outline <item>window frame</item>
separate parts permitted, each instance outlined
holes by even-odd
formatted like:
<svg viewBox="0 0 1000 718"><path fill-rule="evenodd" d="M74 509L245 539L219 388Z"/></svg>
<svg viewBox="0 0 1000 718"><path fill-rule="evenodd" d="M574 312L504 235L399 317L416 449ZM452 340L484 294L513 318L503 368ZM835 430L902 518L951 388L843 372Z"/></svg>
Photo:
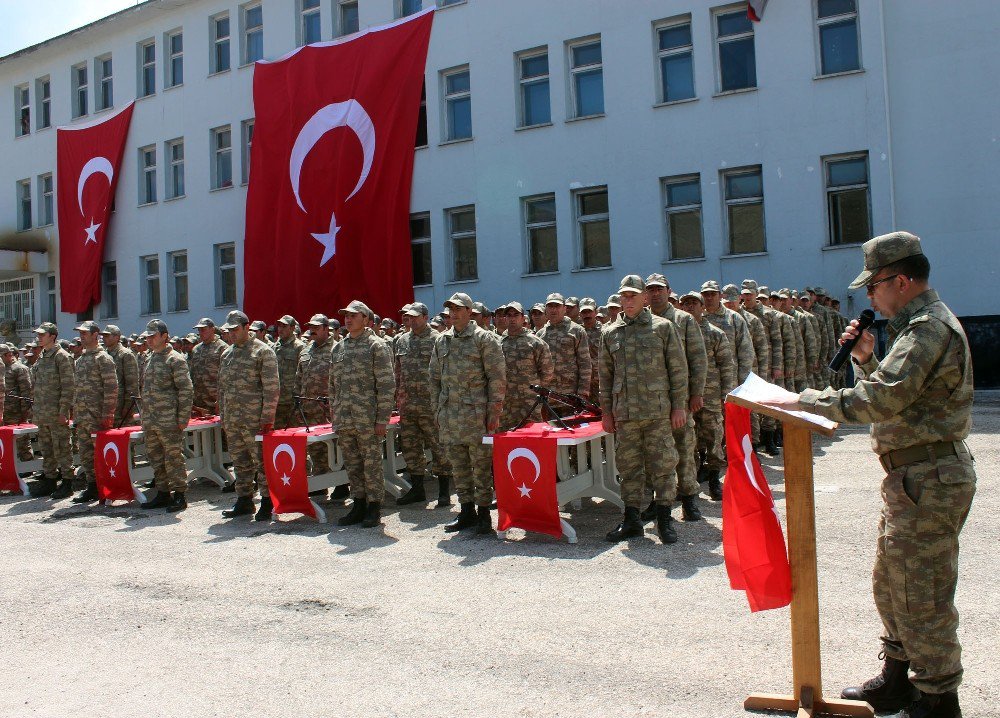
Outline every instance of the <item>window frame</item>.
<svg viewBox="0 0 1000 718"><path fill-rule="evenodd" d="M31 178L27 178L16 181L17 224L17 232L23 232L30 231L34 226L32 186Z"/></svg>
<svg viewBox="0 0 1000 718"><path fill-rule="evenodd" d="M570 110L568 117L569 121L606 116L606 100L604 91L603 72L603 44L601 34L589 36L568 41L565 46L566 50L567 74L569 85L567 96L569 100ZM577 78L581 75L593 73L596 69L600 73L601 83L601 111L584 115L579 113L579 98L577 86ZM594 44L598 45L601 52L601 59L598 63L576 66L573 57L575 49L588 46Z"/></svg>
<svg viewBox="0 0 1000 718"><path fill-rule="evenodd" d="M101 292L100 315L101 319L113 319L118 318L119 314L117 267L116 260L102 263L101 270ZM109 268L113 270L114 277L108 277L108 272ZM113 302L110 300L113 296Z"/></svg>
<svg viewBox="0 0 1000 718"><path fill-rule="evenodd" d="M574 236L576 248L575 271L608 269L613 268L613 258L611 248L610 209L610 194L607 185L597 185L573 190ZM584 263L584 225L597 223L606 221L608 228L608 243L609 265L589 265ZM583 197L602 193L606 194L608 207L607 212L595 214L584 215L582 211Z"/></svg>
<svg viewBox="0 0 1000 718"><path fill-rule="evenodd" d="M178 28L164 33L164 43L163 47L164 61L164 90L182 86L184 82L184 34L182 28ZM173 42L177 37L180 41L180 51L174 51ZM175 67L175 63L179 63L179 73Z"/></svg>
<svg viewBox="0 0 1000 718"><path fill-rule="evenodd" d="M156 95L156 43L155 38L148 38L137 43L137 98L139 99ZM153 51L153 57L151 61L147 60L145 51L151 47ZM151 73L151 77L147 77L147 72Z"/></svg>
<svg viewBox="0 0 1000 718"><path fill-rule="evenodd" d="M336 27L335 31L336 37L343 37L354 34L360 31L360 19L359 4L358 0L334 0L335 7L334 20ZM357 17L358 27L348 32L345 31L345 9L352 6Z"/></svg>
<svg viewBox="0 0 1000 718"><path fill-rule="evenodd" d="M472 119L472 103L471 72L470 65L466 64L440 71L443 115L442 129L443 133L442 144L469 141L474 140L474 132ZM458 102L467 99L469 102L469 136L455 136L451 116L451 103ZM469 89L451 93L448 92L448 79L462 74L468 75Z"/></svg>
<svg viewBox="0 0 1000 718"><path fill-rule="evenodd" d="M53 173L49 172L38 175L38 195L39 199L38 208L38 227L52 226L55 222L55 205L54 178Z"/></svg>
<svg viewBox="0 0 1000 718"><path fill-rule="evenodd" d="M310 44L322 41L321 0L312 0L316 4L311 7L307 7L305 3L311 0L296 0L296 46L301 47ZM315 17L317 25L318 35L314 40L308 40L307 35L307 23Z"/></svg>
<svg viewBox="0 0 1000 718"><path fill-rule="evenodd" d="M249 118L241 122L241 185L248 185L250 176L250 169L252 145L252 140L255 124L255 118Z"/></svg>
<svg viewBox="0 0 1000 718"><path fill-rule="evenodd" d="M158 254L140 256L141 298L140 316L153 316L161 314L162 308L162 296L160 258ZM156 261L156 273L150 273L149 261ZM155 283L155 292L152 290Z"/></svg>
<svg viewBox="0 0 1000 718"><path fill-rule="evenodd" d="M256 60L263 59L264 55L264 29L263 2L256 1L246 3L239 6L240 16L240 67L252 66ZM260 57L251 59L250 55L251 45L251 35L260 34ZM252 11L260 9L260 25L248 26L248 16Z"/></svg>
<svg viewBox="0 0 1000 718"><path fill-rule="evenodd" d="M753 22L747 19L750 29L741 33L719 36L718 20L721 16L742 14L746 16L747 8L746 2L737 4L722 6L711 9L711 20L714 49L716 84L716 95L725 95L744 92L750 92L759 89L759 80L756 67L756 35ZM743 40L749 37L753 40L754 56L754 84L749 86L729 89L723 89L723 63L721 51L722 45Z"/></svg>
<svg viewBox="0 0 1000 718"><path fill-rule="evenodd" d="M232 68L231 59L232 25L229 11L224 11L209 17L209 33L210 39L209 62L210 76L227 72ZM219 35L219 23L224 19L227 24L227 35ZM220 46L225 44L225 67L220 67L219 58L221 54Z"/></svg>
<svg viewBox="0 0 1000 718"><path fill-rule="evenodd" d="M215 293L215 308L237 306L239 295L236 246L235 241L213 244L213 258ZM233 294L232 301L226 301L225 277L228 272L232 272L233 282ZM233 255L233 263L223 263L222 253L228 249L232 249Z"/></svg>
<svg viewBox="0 0 1000 718"><path fill-rule="evenodd" d="M231 188L233 184L232 163L232 127L227 124L210 129L210 144L211 160L210 164L211 180L210 189L214 191ZM228 154L228 170L229 178L227 182L220 182L219 168L220 155ZM227 147L220 147L218 140L221 133L227 133L229 137L229 143Z"/></svg>
<svg viewBox="0 0 1000 718"><path fill-rule="evenodd" d="M666 257L663 261L670 262L690 261L705 259L704 208L704 197L702 192L700 172L661 177L661 194L662 200ZM700 254L688 257L680 257L674 256L674 246L671 225L671 216L689 213L696 211L698 215ZM669 196L669 187L674 186L697 182L699 193L699 203L671 206Z"/></svg>
<svg viewBox="0 0 1000 718"><path fill-rule="evenodd" d="M43 321L49 321L55 323L57 319L58 309L57 277L55 272L45 274L45 285L44 289L45 303L43 307Z"/></svg>
<svg viewBox="0 0 1000 718"><path fill-rule="evenodd" d="M157 183L158 160L155 144L138 147L138 159L139 199L138 206L141 207L156 204L158 200ZM152 164L146 164L151 152L152 158Z"/></svg>
<svg viewBox="0 0 1000 718"><path fill-rule="evenodd" d="M422 249L425 244L428 249L432 249L432 239L433 231L431 227L430 212L416 212L409 215L410 229L411 257L414 247L420 246ZM428 252L429 261L428 266L428 276L425 282L418 283L415 274L415 264L414 266L413 287L428 287L433 286L433 261L432 252ZM413 222L416 220L426 220L427 228L427 235L418 237L413 236Z"/></svg>
<svg viewBox="0 0 1000 718"><path fill-rule="evenodd" d="M655 61L656 87L656 105L666 105L687 102L697 99L696 71L695 64L693 26L691 14L685 14L659 20L653 24L653 37ZM665 92L666 88L663 70L663 59L669 57L679 57L685 55L689 55L691 63L691 77L692 95L686 98L668 99ZM663 50L660 46L660 33L665 30L687 25L689 31L690 41L687 45Z"/></svg>
<svg viewBox="0 0 1000 718"><path fill-rule="evenodd" d="M854 12L843 13L822 18L819 17L819 0L815 0L811 3L814 16L814 29L816 64L816 78L835 77L841 75L862 72L864 68L862 57L862 46L859 27L860 17L857 0L854 0ZM824 72L823 59L822 26L839 23L848 19L853 19L856 39L857 57L857 67L852 69L829 72Z"/></svg>
<svg viewBox="0 0 1000 718"><path fill-rule="evenodd" d="M165 201L175 200L186 196L185 171L186 158L185 156L184 137L179 137L164 142L165 175ZM181 155L179 160L174 157L174 150L179 147ZM180 193L176 192L178 175L180 179Z"/></svg>
<svg viewBox="0 0 1000 718"><path fill-rule="evenodd" d="M51 79L49 75L39 78L35 82L35 88L37 109L36 122L36 130L43 130L51 127Z"/></svg>
<svg viewBox="0 0 1000 718"><path fill-rule="evenodd" d="M86 62L74 64L71 68L72 108L72 118L75 119L88 116L89 112L89 69ZM83 82L80 81L82 71Z"/></svg>
<svg viewBox="0 0 1000 718"><path fill-rule="evenodd" d="M831 203L835 195L850 191L865 189L869 235L873 226L870 155L868 151L861 151L824 156L821 158L823 171L823 178L827 232L827 247L843 247L858 246L871 237L866 238L860 242L834 242L834 235L833 226L834 220ZM830 185L829 178L829 166L834 163L861 159L865 162L866 182L862 184L840 185Z"/></svg>
<svg viewBox="0 0 1000 718"><path fill-rule="evenodd" d="M549 59L548 45L525 50L515 53L515 78L518 86L516 112L516 129L527 129L537 127L552 126L551 70ZM542 84L546 86L548 101L548 121L528 124L526 114L526 91L528 87ZM546 74L524 77L524 62L535 58L546 57Z"/></svg>
<svg viewBox="0 0 1000 718"><path fill-rule="evenodd" d="M393 4L394 6L394 19L398 20L407 17L411 16L419 12L423 9L423 0L414 0L420 4L418 8L409 12L404 14L405 8L405 3L409 0L394 0Z"/></svg>
<svg viewBox="0 0 1000 718"><path fill-rule="evenodd" d="M31 135L31 111L30 88L27 82L14 87L15 107L15 138L22 137Z"/></svg>
<svg viewBox="0 0 1000 718"><path fill-rule="evenodd" d="M523 237L523 244L525 255L525 275L534 275L553 274L559 272L559 265L558 220L557 216L558 208L556 196L553 192L525 196L520 198L521 222ZM532 236L532 230L547 229L550 228L555 231L555 265L551 268L541 268L533 266L533 260L534 254ZM546 202L551 200L553 207L553 217L552 221L530 222L529 206L534 203Z"/></svg>
<svg viewBox="0 0 1000 718"><path fill-rule="evenodd" d="M114 108L114 86L113 82L114 72L112 56L109 52L94 59L95 93L95 113L108 110ZM111 70L106 74L106 70Z"/></svg>
<svg viewBox="0 0 1000 718"><path fill-rule="evenodd" d="M476 209L475 203L445 209L445 219L448 236L448 247L450 271L450 283L467 282L474 282L479 281L478 268L478 231ZM473 239L473 246L475 250L475 273L471 276L459 276L457 264L458 259L455 247L457 241L469 239ZM456 216L471 211L473 216L473 230L458 231L454 229L455 224L454 220Z"/></svg>
<svg viewBox="0 0 1000 718"><path fill-rule="evenodd" d="M168 289L168 313L184 312L189 311L190 303L189 261L187 248L166 253L169 276ZM184 257L184 270L178 271L175 266L175 260L180 257ZM178 286L183 283L184 305L180 305Z"/></svg>
<svg viewBox="0 0 1000 718"><path fill-rule="evenodd" d="M746 256L758 254L763 254L767 252L766 216L764 182L764 176L761 165L749 165L740 167L730 168L720 171L720 177L721 197L723 205L723 214L722 221L727 244L727 250L725 256ZM763 247L747 252L743 251L739 252L735 251L733 244L732 228L729 217L729 206L750 206L758 203L761 207L761 227L763 243ZM730 177L753 174L760 174L761 192L760 197L731 199L727 197L728 189L726 180Z"/></svg>

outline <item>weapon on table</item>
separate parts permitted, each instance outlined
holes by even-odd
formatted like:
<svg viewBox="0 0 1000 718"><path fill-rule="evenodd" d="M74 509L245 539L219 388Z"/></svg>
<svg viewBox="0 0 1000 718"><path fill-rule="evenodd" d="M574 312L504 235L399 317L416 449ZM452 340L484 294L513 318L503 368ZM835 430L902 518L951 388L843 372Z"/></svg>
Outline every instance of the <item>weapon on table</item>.
<svg viewBox="0 0 1000 718"><path fill-rule="evenodd" d="M298 396L293 396L294 404L294 409L298 414L307 432L311 430L311 426L306 418L303 406L303 402L313 402L325 405L329 405L329 396L310 397Z"/></svg>
<svg viewBox="0 0 1000 718"><path fill-rule="evenodd" d="M557 424L562 428L568 431L573 431L571 425L584 423L592 419L600 419L602 413L600 407L577 394L562 393L536 384L529 384L530 388L537 394L536 399L532 406L515 426L511 427L509 431L517 430L527 424L538 406L540 405L553 417L549 422ZM575 413L590 412L594 417L577 417L562 419L550 404L550 399L573 409Z"/></svg>
<svg viewBox="0 0 1000 718"><path fill-rule="evenodd" d="M139 413L140 417L142 412L141 405L142 400L141 396L131 395L129 404L126 407L122 414L122 416L115 428L122 428L126 420L131 418L133 414L133 410L135 410Z"/></svg>
<svg viewBox="0 0 1000 718"><path fill-rule="evenodd" d="M32 399L34 398L17 395L12 392L5 393L5 399L11 399L23 401L33 404L34 400Z"/></svg>

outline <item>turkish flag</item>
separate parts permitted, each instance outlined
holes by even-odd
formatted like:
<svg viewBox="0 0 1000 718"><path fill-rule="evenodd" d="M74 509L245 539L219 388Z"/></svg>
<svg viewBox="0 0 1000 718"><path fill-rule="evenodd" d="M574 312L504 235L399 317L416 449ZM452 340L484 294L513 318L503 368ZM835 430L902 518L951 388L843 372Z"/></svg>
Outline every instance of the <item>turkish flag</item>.
<svg viewBox="0 0 1000 718"><path fill-rule="evenodd" d="M749 20L756 22L760 22L762 19L766 5L769 0L749 0L747 10Z"/></svg>
<svg viewBox="0 0 1000 718"><path fill-rule="evenodd" d="M751 442L750 410L727 402L725 419L728 466L723 495L723 545L725 562L731 588L745 591L752 612L786 606L792 598L791 575L784 537L771 492Z"/></svg>
<svg viewBox="0 0 1000 718"><path fill-rule="evenodd" d="M17 469L15 440L13 432L15 427L8 424L8 426L0 426L0 491L9 491L27 494L27 487L24 481L19 477Z"/></svg>
<svg viewBox="0 0 1000 718"><path fill-rule="evenodd" d="M308 478L306 469L307 453L307 434L302 428L295 428L269 432L263 436L263 449L265 472L269 493L273 503L273 514L302 513L325 523L325 512L309 496Z"/></svg>
<svg viewBox="0 0 1000 718"><path fill-rule="evenodd" d="M103 501L123 500L130 501L134 499L141 503L144 498L142 494L132 483L129 456L129 447L130 437L133 432L140 431L140 427L131 426L97 432L94 451L94 469L99 499Z"/></svg>
<svg viewBox="0 0 1000 718"><path fill-rule="evenodd" d="M106 237L122 158L132 116L134 103L130 103L122 110L102 121L76 127L57 128L57 191L61 311L69 313L84 313L101 300L101 272Z"/></svg>
<svg viewBox="0 0 1000 718"><path fill-rule="evenodd" d="M560 519L556 486L557 474L557 437L532 437L520 435L516 432L494 434L493 453L494 481L499 516L498 530L503 531L513 527L558 537L563 535Z"/></svg>
<svg viewBox="0 0 1000 718"><path fill-rule="evenodd" d="M285 314L304 317L345 307L352 299L360 299L383 316L392 315L413 298L409 213L414 149L425 65L434 9L429 9L392 24L368 29L351 37L302 47L278 60L256 62L253 85L255 120L246 215L244 262L245 311L253 318L271 322ZM276 267L281 267L282 282L273 282Z"/></svg>

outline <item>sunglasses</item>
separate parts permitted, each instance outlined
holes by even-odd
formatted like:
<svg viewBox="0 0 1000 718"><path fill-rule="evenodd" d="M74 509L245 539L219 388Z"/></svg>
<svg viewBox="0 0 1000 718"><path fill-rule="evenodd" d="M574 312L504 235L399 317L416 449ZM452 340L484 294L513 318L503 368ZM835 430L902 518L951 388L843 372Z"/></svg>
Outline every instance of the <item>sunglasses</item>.
<svg viewBox="0 0 1000 718"><path fill-rule="evenodd" d="M867 294L872 294L877 286L884 283L892 280L901 275L895 274L883 278L877 281L865 285Z"/></svg>

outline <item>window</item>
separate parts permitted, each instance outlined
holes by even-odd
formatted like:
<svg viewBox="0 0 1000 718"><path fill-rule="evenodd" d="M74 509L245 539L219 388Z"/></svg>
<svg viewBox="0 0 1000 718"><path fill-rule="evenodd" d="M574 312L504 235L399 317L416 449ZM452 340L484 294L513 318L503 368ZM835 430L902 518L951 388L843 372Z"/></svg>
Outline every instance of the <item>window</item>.
<svg viewBox="0 0 1000 718"><path fill-rule="evenodd" d="M44 306L43 321L55 322L57 318L57 304L56 277L55 273L46 274L45 281L45 301Z"/></svg>
<svg viewBox="0 0 1000 718"><path fill-rule="evenodd" d="M470 73L468 67L443 73L445 106L445 141L468 139L472 138L471 95L471 88Z"/></svg>
<svg viewBox="0 0 1000 718"><path fill-rule="evenodd" d="M673 260L704 257L702 225L702 212L700 182L699 175L682 176L663 179L666 220L668 258Z"/></svg>
<svg viewBox="0 0 1000 718"><path fill-rule="evenodd" d="M241 7L241 14L243 31L242 35L241 64L251 64L263 58L263 20L262 7L259 3L255 5L245 5Z"/></svg>
<svg viewBox="0 0 1000 718"><path fill-rule="evenodd" d="M156 93L156 73L155 50L155 40L150 39L138 44L139 73L138 77L139 81L138 93L140 98L150 96Z"/></svg>
<svg viewBox="0 0 1000 718"><path fill-rule="evenodd" d="M448 7L454 5L464 4L468 0L437 0L437 5L439 8Z"/></svg>
<svg viewBox="0 0 1000 718"><path fill-rule="evenodd" d="M168 253L168 265L170 269L170 282L168 288L168 310L173 312L182 311L187 311L189 303L188 296L188 263L186 250Z"/></svg>
<svg viewBox="0 0 1000 718"><path fill-rule="evenodd" d="M756 87L754 36L753 26L744 6L738 10L715 14L716 37L718 48L718 80L720 93Z"/></svg>
<svg viewBox="0 0 1000 718"><path fill-rule="evenodd" d="M430 217L428 213L410 215L411 252L412 254L413 286L422 286L431 285L433 281L432 276L431 241Z"/></svg>
<svg viewBox="0 0 1000 718"><path fill-rule="evenodd" d="M142 314L154 315L161 313L160 290L159 261L158 256L153 255L140 258L142 277Z"/></svg>
<svg viewBox="0 0 1000 718"><path fill-rule="evenodd" d="M549 75L549 67L547 50L539 52L525 53L518 56L518 74L520 86L518 127L529 127L547 124L551 122Z"/></svg>
<svg viewBox="0 0 1000 718"><path fill-rule="evenodd" d="M236 252L234 243L214 244L215 278L215 299L217 307L235 305L237 301L236 268Z"/></svg>
<svg viewBox="0 0 1000 718"><path fill-rule="evenodd" d="M765 235L762 177L761 167L739 169L722 173L725 191L726 218L728 232L730 254L738 254L764 252L766 248Z"/></svg>
<svg viewBox="0 0 1000 718"><path fill-rule="evenodd" d="M663 103L679 101L695 97L692 58L693 51L690 20L686 19L680 22L675 21L656 27L657 51L659 79L659 102Z"/></svg>
<svg viewBox="0 0 1000 718"><path fill-rule="evenodd" d="M452 281L474 280L478 279L476 239L476 218L474 205L465 207L446 210L446 217L449 234L452 257Z"/></svg>
<svg viewBox="0 0 1000 718"><path fill-rule="evenodd" d="M606 186L595 189L577 192L575 196L578 231L578 241L580 250L579 268L588 268L611 267L611 262L608 193Z"/></svg>
<svg viewBox="0 0 1000 718"><path fill-rule="evenodd" d="M88 93L89 89L88 80L88 70L86 64L80 64L72 68L71 73L71 82L73 90L73 117L77 118L88 114Z"/></svg>
<svg viewBox="0 0 1000 718"><path fill-rule="evenodd" d="M858 18L856 0L817 0L817 25L820 55L820 75L826 75L847 72L860 69L859 45L857 24Z"/></svg>
<svg viewBox="0 0 1000 718"><path fill-rule="evenodd" d="M166 64L165 87L169 88L181 85L184 79L183 56L183 34L180 30L167 34L165 43L165 47L168 54Z"/></svg>
<svg viewBox="0 0 1000 718"><path fill-rule="evenodd" d="M352 34L359 31L359 20L358 1L339 2L337 5L337 35L342 36Z"/></svg>
<svg viewBox="0 0 1000 718"><path fill-rule="evenodd" d="M871 238L871 218L868 167L868 154L824 158L829 232L829 241L831 245L862 243Z"/></svg>
<svg viewBox="0 0 1000 718"><path fill-rule="evenodd" d="M140 183L139 194L139 204L143 205L157 202L156 181L156 150L155 146L151 145L139 149L139 179Z"/></svg>
<svg viewBox="0 0 1000 718"><path fill-rule="evenodd" d="M43 129L51 126L51 85L49 77L45 77L36 81L36 99L38 106L37 129Z"/></svg>
<svg viewBox="0 0 1000 718"><path fill-rule="evenodd" d="M573 44L569 45L571 76L571 94L573 106L573 117L578 118L604 114L603 72L601 41L597 40Z"/></svg>
<svg viewBox="0 0 1000 718"><path fill-rule="evenodd" d="M113 107L113 69L111 55L94 59L95 73L97 80L97 93L95 103L95 110L99 111L108 109Z"/></svg>
<svg viewBox="0 0 1000 718"><path fill-rule="evenodd" d="M31 183L30 179L25 179L17 182L17 206L18 208L17 227L19 231L25 231L32 228L32 213L31 190Z"/></svg>
<svg viewBox="0 0 1000 718"><path fill-rule="evenodd" d="M320 0L299 0L299 11L298 44L303 45L319 42L321 38L320 13Z"/></svg>
<svg viewBox="0 0 1000 718"><path fill-rule="evenodd" d="M427 147L428 143L427 112L426 81L422 84L420 104L415 142L415 148Z"/></svg>
<svg viewBox="0 0 1000 718"><path fill-rule="evenodd" d="M165 153L167 165L166 188L166 199L174 199L185 196L184 171L184 142L182 137L165 143Z"/></svg>
<svg viewBox="0 0 1000 718"><path fill-rule="evenodd" d="M556 225L555 198L553 194L522 198L522 210L527 248L527 272L531 274L558 271L558 254Z"/></svg>
<svg viewBox="0 0 1000 718"><path fill-rule="evenodd" d="M102 283L100 315L102 319L118 318L118 307L117 268L115 262L108 262L103 264L102 269Z"/></svg>
<svg viewBox="0 0 1000 718"><path fill-rule="evenodd" d="M414 14L422 9L422 0L395 0L395 16L397 19Z"/></svg>
<svg viewBox="0 0 1000 718"><path fill-rule="evenodd" d="M212 45L210 61L210 72L214 74L230 70L230 20L227 12L213 17L210 21L210 28L212 40Z"/></svg>
<svg viewBox="0 0 1000 718"><path fill-rule="evenodd" d="M38 226L45 226L54 224L54 187L53 176L50 172L39 176L38 181L38 186L40 201L38 216Z"/></svg>
<svg viewBox="0 0 1000 718"><path fill-rule="evenodd" d="M231 133L229 125L211 130L212 163L211 168L211 189L218 189L232 186L232 166Z"/></svg>
<svg viewBox="0 0 1000 718"><path fill-rule="evenodd" d="M74 314L77 322L90 321L94 319L94 310L92 306L85 311Z"/></svg>
<svg viewBox="0 0 1000 718"><path fill-rule="evenodd" d="M18 137L30 134L30 96L28 84L15 87L15 136Z"/></svg>
<svg viewBox="0 0 1000 718"><path fill-rule="evenodd" d="M251 153L253 136L255 123L255 119L249 119L242 122L241 127L241 140L242 154L241 158L242 162L241 168L242 176L242 183L247 184L249 180L250 172Z"/></svg>

